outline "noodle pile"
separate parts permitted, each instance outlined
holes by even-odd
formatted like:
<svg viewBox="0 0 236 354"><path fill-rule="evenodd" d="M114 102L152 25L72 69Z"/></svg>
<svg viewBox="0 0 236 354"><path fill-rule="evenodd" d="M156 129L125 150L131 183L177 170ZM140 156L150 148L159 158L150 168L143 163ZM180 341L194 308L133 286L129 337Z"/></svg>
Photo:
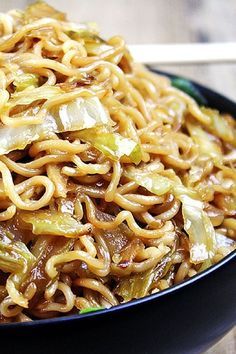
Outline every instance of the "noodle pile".
<svg viewBox="0 0 236 354"><path fill-rule="evenodd" d="M158 292L191 277L220 260L235 249L236 227L236 170L236 124L231 116L199 105L192 97L172 86L169 79L155 74L133 62L122 38L115 36L106 41L100 38L94 24L75 24L67 21L64 15L41 1L28 7L25 11L13 10L0 17L0 196L0 322L19 322L85 312L105 308Z"/></svg>

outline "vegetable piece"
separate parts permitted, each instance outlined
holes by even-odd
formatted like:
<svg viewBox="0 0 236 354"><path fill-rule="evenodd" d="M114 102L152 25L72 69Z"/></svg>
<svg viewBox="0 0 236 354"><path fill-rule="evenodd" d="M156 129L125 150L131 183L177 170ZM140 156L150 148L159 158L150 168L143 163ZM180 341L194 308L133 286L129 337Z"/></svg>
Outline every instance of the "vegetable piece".
<svg viewBox="0 0 236 354"><path fill-rule="evenodd" d="M105 309L105 307L88 307L88 308L80 310L79 313L80 314L85 314L98 311Z"/></svg>
<svg viewBox="0 0 236 354"><path fill-rule="evenodd" d="M194 141L198 146L201 153L207 156L210 156L215 161L219 163L221 163L223 158L222 152L220 147L217 143L216 139L211 135L205 131L198 125L191 123L187 122L187 128L190 134Z"/></svg>
<svg viewBox="0 0 236 354"><path fill-rule="evenodd" d="M135 298L139 298L148 295L149 292L153 285L153 284L157 284L159 280L165 277L170 269L173 263L172 257L176 249L176 243L171 251L166 254L156 266L156 267L146 271L140 274L136 274L122 279L121 280L116 289L116 294L122 297L125 302L129 301Z"/></svg>
<svg viewBox="0 0 236 354"><path fill-rule="evenodd" d="M112 257L115 254L119 254L128 244L130 241L129 236L130 238L130 231L126 225L121 223L118 227L112 230L104 230L102 234L102 237L106 243Z"/></svg>
<svg viewBox="0 0 236 354"><path fill-rule="evenodd" d="M115 255L116 256L111 259L117 263L118 267L123 268L127 268L133 261L138 253L144 249L144 245L140 239L132 239L125 248L120 251L120 253Z"/></svg>
<svg viewBox="0 0 236 354"><path fill-rule="evenodd" d="M213 134L217 136L226 142L230 143L236 146L236 132L235 128L232 127L224 117L220 115L220 114L217 110L204 107L202 107L201 110L202 112L211 118L211 124L207 125L206 128Z"/></svg>
<svg viewBox="0 0 236 354"><path fill-rule="evenodd" d="M37 1L28 6L24 12L24 19L26 23L34 21L34 20L47 17L56 19L57 20L65 21L67 19L66 18L65 14L56 10L45 2L43 1Z"/></svg>
<svg viewBox="0 0 236 354"><path fill-rule="evenodd" d="M184 221L184 228L187 233L189 237L190 243L190 258L191 262L197 264L202 262L213 257L215 253L216 249L216 240L214 228L209 218L206 213L203 209L203 203L197 200L195 200L185 195L178 196L182 204L182 213Z"/></svg>
<svg viewBox="0 0 236 354"><path fill-rule="evenodd" d="M34 125L26 125L28 126L10 127L1 127L0 130L0 155L3 155L8 153L14 150L20 150L24 149L27 145L34 141L38 140L41 136L42 139L44 130L42 127L42 125L38 126ZM36 131L39 130L39 132L41 127L42 129L42 133L40 134ZM45 122L42 124L46 125Z"/></svg>
<svg viewBox="0 0 236 354"><path fill-rule="evenodd" d="M24 149L26 146L34 141L49 138L51 133L60 133L68 131L74 131L102 125L113 125L113 123L109 116L104 109L101 103L97 97L84 98L80 97L75 100L66 104L64 104L47 113L42 124L38 124L15 127L5 127L0 128L0 155L6 154L17 149ZM30 101L27 97L26 90L23 91L16 94L21 97L17 102L21 104L27 104L32 102L32 97ZM44 98L48 98L48 92L46 88ZM58 88L57 94L63 92ZM27 112L35 113L32 110ZM35 96L35 100L39 97Z"/></svg>
<svg viewBox="0 0 236 354"><path fill-rule="evenodd" d="M31 253L23 242L14 240L14 236L9 232L0 227L0 269L4 272L11 273L8 278L6 284L6 288L12 300L17 304L23 307L28 307L28 301L20 291L20 287L26 276L30 270L35 260L35 256Z"/></svg>
<svg viewBox="0 0 236 354"><path fill-rule="evenodd" d="M104 52L108 50L114 48L111 46L103 43L99 43L93 42L95 43L85 43L85 47L88 55L99 55Z"/></svg>
<svg viewBox="0 0 236 354"><path fill-rule="evenodd" d="M236 216L236 196L233 194L226 195L222 194L217 194L214 200L215 205L220 209L223 210L226 215L229 215Z"/></svg>
<svg viewBox="0 0 236 354"><path fill-rule="evenodd" d="M202 263L200 268L199 268L198 272L201 272L209 268L212 264L211 260L209 258L207 259Z"/></svg>
<svg viewBox="0 0 236 354"><path fill-rule="evenodd" d="M23 74L16 75L15 80L14 78L13 84L16 88L16 92L19 92L24 90L29 87L34 87L35 89L38 85L38 75L34 74L26 73L21 73Z"/></svg>
<svg viewBox="0 0 236 354"><path fill-rule="evenodd" d="M159 196L164 194L170 192L176 196L184 194L188 195L192 197L197 197L197 193L193 189L185 187L180 181L175 181L154 171L150 172L145 172L144 170L135 168L129 168L124 171L124 175L149 191Z"/></svg>
<svg viewBox="0 0 236 354"><path fill-rule="evenodd" d="M25 279L23 285L25 289L29 284L33 282L37 287L37 292L34 296L40 296L44 292L46 287L50 284L51 280L48 275L45 269L46 264L49 258L55 255L62 253L69 252L72 248L74 244L76 239L72 238L68 238L46 235L42 235L37 237L31 249L32 254L37 258L33 265L30 271L27 275Z"/></svg>
<svg viewBox="0 0 236 354"><path fill-rule="evenodd" d="M132 168L125 170L125 176L136 182L139 185L145 188L149 191L159 196L164 194L168 192L172 188L172 184L171 180L157 173L153 172L143 172L143 171Z"/></svg>
<svg viewBox="0 0 236 354"><path fill-rule="evenodd" d="M233 250L236 248L236 241L218 232L216 232L216 236L217 246L218 248L223 247L225 247L229 249L229 253L231 248L232 251Z"/></svg>
<svg viewBox="0 0 236 354"><path fill-rule="evenodd" d="M189 169L188 181L187 180L188 185L192 187L195 183L198 183L201 179L204 173L204 167L196 165L192 165L194 166L191 166L190 171Z"/></svg>
<svg viewBox="0 0 236 354"><path fill-rule="evenodd" d="M64 29L66 30L66 34L72 39L80 42L82 38L84 41L85 46L88 43L107 44L107 42L101 38L98 34L99 33L99 29L97 25L97 23L93 22L79 23L65 22L63 25Z"/></svg>
<svg viewBox="0 0 236 354"><path fill-rule="evenodd" d="M63 104L57 108L52 111L52 113L55 117L58 132L81 130L105 125L109 126L114 125L114 122L112 121L98 98L96 97L84 98L80 97L75 100L69 103Z"/></svg>
<svg viewBox="0 0 236 354"><path fill-rule="evenodd" d="M82 28L75 31L70 31L69 34L70 38L74 40L81 41L82 38L84 41L84 45L86 49L88 55L99 55L103 52L107 50L114 48L107 43L107 42L97 35L98 29L97 31L96 25L89 23L87 23L87 28Z"/></svg>
<svg viewBox="0 0 236 354"><path fill-rule="evenodd" d="M37 235L43 234L54 235L58 235L68 237L75 237L88 232L90 228L90 224L83 225L77 221L68 213L52 212L44 210L33 212L20 212L19 217L25 224L31 224L33 229L33 233Z"/></svg>
<svg viewBox="0 0 236 354"><path fill-rule="evenodd" d="M147 295L154 278L154 274L153 269L152 269L142 273L133 275L128 278L122 279L118 286L116 290L116 294L120 296L124 299L125 302L129 301L133 299L141 298Z"/></svg>
<svg viewBox="0 0 236 354"><path fill-rule="evenodd" d="M137 164L141 161L142 157L142 153L140 145L134 141L128 138L124 138L124 137L117 133L109 132L106 128L102 127L104 128L100 128L86 129L79 132L78 137L82 140L86 142L90 142L94 147L100 151L105 155L113 160L118 161L121 157L125 156L129 157L131 161Z"/></svg>
<svg viewBox="0 0 236 354"><path fill-rule="evenodd" d="M20 241L14 241L13 236L9 231L5 231L0 225L0 269L5 272L13 272L18 273L16 272L24 271L27 262L32 260L34 258L24 243Z"/></svg>
<svg viewBox="0 0 236 354"><path fill-rule="evenodd" d="M197 88L196 86L195 86L189 81L185 79L177 77L171 79L171 85L175 87L186 93L196 100L197 103L201 105L206 105L207 103L206 99L205 98Z"/></svg>
<svg viewBox="0 0 236 354"><path fill-rule="evenodd" d="M93 43L100 44L107 44L107 42L97 34L99 34L99 29L96 22L89 22L77 24L76 25L70 22L69 24L72 25L70 24L74 25L71 27L69 32L67 33L70 38L74 40L81 41L79 40L83 39L85 43L85 46L88 42L89 44Z"/></svg>
<svg viewBox="0 0 236 354"><path fill-rule="evenodd" d="M26 105L30 104L35 101L39 100L43 100L50 99L64 93L62 89L60 87L56 86L48 86L44 85L46 86L36 87L38 88L29 87L22 91L13 93L9 101L5 107L10 109L17 105Z"/></svg>
<svg viewBox="0 0 236 354"><path fill-rule="evenodd" d="M228 237L218 232L215 233L216 239L217 248L221 248L222 247L227 249L227 254L229 253L236 249L236 241L235 241ZM210 259L207 259L207 260L203 262L198 272L204 271L212 265L212 263ZM226 254L224 255L225 257L226 255Z"/></svg>
<svg viewBox="0 0 236 354"><path fill-rule="evenodd" d="M104 230L101 232L101 236L104 240L109 250L111 256L112 258L114 254L119 254L129 243L133 238L134 237L133 233L128 227L125 223L121 223L117 228L110 230ZM96 214L96 218L102 221L110 221L114 220L115 217L113 215L105 213L100 210L96 208L95 211Z"/></svg>

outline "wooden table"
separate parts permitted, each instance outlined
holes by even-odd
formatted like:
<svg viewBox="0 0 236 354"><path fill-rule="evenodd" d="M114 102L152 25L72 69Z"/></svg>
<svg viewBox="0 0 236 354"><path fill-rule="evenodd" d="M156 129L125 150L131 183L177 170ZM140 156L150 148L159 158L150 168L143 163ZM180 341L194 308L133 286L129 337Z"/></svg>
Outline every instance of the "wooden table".
<svg viewBox="0 0 236 354"><path fill-rule="evenodd" d="M214 42L235 41L236 35L236 27L235 23L236 13L236 4L235 0L143 0L71 0L67 1L61 0L48 0L49 3L61 10L68 13L70 19L77 21L94 21L98 23L104 37L120 34L124 36L128 43L161 43ZM236 101L236 64L232 65L222 65L176 66L169 67L163 66L158 68L175 73L184 75L210 87L220 92ZM236 330L233 330L227 335L215 346L204 354L232 354L236 353ZM23 0L9 0L0 2L0 11L5 11L13 7L22 8L31 1Z"/></svg>

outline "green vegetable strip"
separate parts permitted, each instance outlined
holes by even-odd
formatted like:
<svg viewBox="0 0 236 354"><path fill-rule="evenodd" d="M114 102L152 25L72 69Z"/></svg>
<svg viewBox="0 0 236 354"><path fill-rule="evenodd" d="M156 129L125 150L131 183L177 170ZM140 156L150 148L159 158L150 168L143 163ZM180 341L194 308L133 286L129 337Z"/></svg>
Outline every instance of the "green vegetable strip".
<svg viewBox="0 0 236 354"><path fill-rule="evenodd" d="M124 174L129 178L130 178L136 182L136 183L145 188L151 192L159 196L163 195L168 192L172 188L172 184L170 180L167 178L159 174L151 172L149 173L138 171L134 169L130 169L124 172Z"/></svg>
<svg viewBox="0 0 236 354"><path fill-rule="evenodd" d="M31 86L32 87L37 87L38 85L38 75L34 74L27 73L23 74L16 75L15 79L13 82L13 84L16 88L16 92L22 91Z"/></svg>
<svg viewBox="0 0 236 354"><path fill-rule="evenodd" d="M23 212L19 213L19 218L27 224L31 224L33 229L33 233L37 235L41 234L58 235L69 237L75 237L85 233L86 231L89 232L90 224L83 225L73 218L70 214L66 213L54 212L41 210L33 212Z"/></svg>
<svg viewBox="0 0 236 354"><path fill-rule="evenodd" d="M137 274L133 275L128 278L122 279L116 290L117 295L121 296L126 302L131 300L134 299L141 298L147 295L154 278L154 273L153 269L151 269L141 274Z"/></svg>
<svg viewBox="0 0 236 354"><path fill-rule="evenodd" d="M188 122L187 124L187 128L194 142L197 144L201 154L211 157L216 162L221 163L223 158L222 152L220 146L216 143L216 139L211 135L202 129L200 125L193 124Z"/></svg>
<svg viewBox="0 0 236 354"><path fill-rule="evenodd" d="M105 309L104 307L88 307L88 308L80 310L79 313L80 314L85 314L98 311Z"/></svg>
<svg viewBox="0 0 236 354"><path fill-rule="evenodd" d="M205 115L209 116L211 120L211 124L207 125L206 129L214 135L218 137L224 141L231 144L236 147L236 132L235 128L231 127L231 126L225 118L221 117L221 116L217 110L212 109L204 107L202 107L201 110Z"/></svg>
<svg viewBox="0 0 236 354"><path fill-rule="evenodd" d="M196 100L196 102L200 105L206 105L207 103L206 99L205 98L197 88L196 86L195 86L189 81L185 79L176 77L176 78L171 79L171 85L186 93Z"/></svg>
<svg viewBox="0 0 236 354"><path fill-rule="evenodd" d="M140 145L129 138L125 138L119 134L107 131L107 129L103 128L93 128L91 129L86 129L79 132L78 137L82 140L86 142L90 142L94 147L100 151L105 155L113 160L118 161L121 157L125 156L129 157L131 161L137 164L141 161L142 157L142 153Z"/></svg>
<svg viewBox="0 0 236 354"><path fill-rule="evenodd" d="M13 235L6 231L1 227L0 230L0 269L4 272L11 273L8 278L6 284L6 288L10 296L15 303L23 307L28 307L28 301L19 290L22 283L29 272L35 260L35 258L23 242L19 241L14 241Z"/></svg>

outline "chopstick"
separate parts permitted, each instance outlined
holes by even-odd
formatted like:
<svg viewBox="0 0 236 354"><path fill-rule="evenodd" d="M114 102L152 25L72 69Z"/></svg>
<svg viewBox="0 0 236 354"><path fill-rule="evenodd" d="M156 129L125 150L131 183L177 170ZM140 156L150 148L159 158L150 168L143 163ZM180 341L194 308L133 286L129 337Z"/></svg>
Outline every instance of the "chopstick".
<svg viewBox="0 0 236 354"><path fill-rule="evenodd" d="M144 44L130 45L128 46L133 57L135 61L144 63L145 64L190 64L213 63L232 63L236 62L236 42L227 42L225 43L211 43L167 44Z"/></svg>

